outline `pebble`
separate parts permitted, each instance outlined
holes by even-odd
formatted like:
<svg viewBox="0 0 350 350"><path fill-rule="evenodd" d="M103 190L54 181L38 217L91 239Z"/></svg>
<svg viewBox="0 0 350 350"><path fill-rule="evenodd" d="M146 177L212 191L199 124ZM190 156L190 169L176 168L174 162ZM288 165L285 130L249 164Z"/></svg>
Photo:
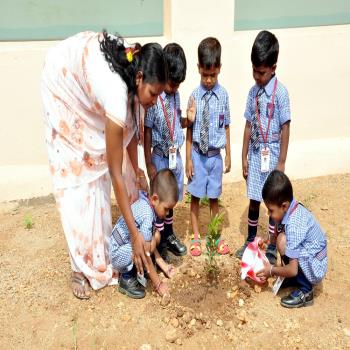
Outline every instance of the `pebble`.
<svg viewBox="0 0 350 350"><path fill-rule="evenodd" d="M238 320L239 320L243 323L246 323L248 321L246 311L244 310L242 310L238 312L237 316Z"/></svg>
<svg viewBox="0 0 350 350"><path fill-rule="evenodd" d="M244 300L243 299L239 299L238 304L240 307L243 307L244 303Z"/></svg>
<svg viewBox="0 0 350 350"><path fill-rule="evenodd" d="M176 311L177 318L178 317L182 317L184 314L184 310L182 308L178 308Z"/></svg>
<svg viewBox="0 0 350 350"><path fill-rule="evenodd" d="M142 344L139 348L139 350L152 350L152 348L150 344Z"/></svg>
<svg viewBox="0 0 350 350"><path fill-rule="evenodd" d="M196 324L196 319L194 318L190 321L190 325L193 326Z"/></svg>
<svg viewBox="0 0 350 350"><path fill-rule="evenodd" d="M262 290L260 286L258 285L254 285L254 291L257 293L261 293Z"/></svg>
<svg viewBox="0 0 350 350"><path fill-rule="evenodd" d="M177 318L174 318L170 320L170 325L174 327L175 328L177 328L179 326L179 322Z"/></svg>
<svg viewBox="0 0 350 350"><path fill-rule="evenodd" d="M209 319L206 323L205 327L206 329L210 329L211 327L211 322Z"/></svg>
<svg viewBox="0 0 350 350"><path fill-rule="evenodd" d="M169 343L174 343L176 340L178 338L176 329L172 329L172 330L167 331L165 337L166 341L171 342Z"/></svg>
<svg viewBox="0 0 350 350"><path fill-rule="evenodd" d="M219 318L216 322L216 324L218 327L222 327L223 325L223 321L220 319Z"/></svg>
<svg viewBox="0 0 350 350"><path fill-rule="evenodd" d="M195 277L196 275L196 271L195 273L194 269L190 268L189 270L188 268L188 273L190 277Z"/></svg>
<svg viewBox="0 0 350 350"><path fill-rule="evenodd" d="M182 341L181 338L177 338L175 342L177 345L181 346L182 345Z"/></svg>
<svg viewBox="0 0 350 350"><path fill-rule="evenodd" d="M188 323L190 322L192 318L190 313L189 312L185 312L183 316L183 320L187 323Z"/></svg>
<svg viewBox="0 0 350 350"><path fill-rule="evenodd" d="M162 298L160 303L163 307L168 305L169 304L171 299L169 294L165 294Z"/></svg>
<svg viewBox="0 0 350 350"><path fill-rule="evenodd" d="M350 337L350 330L346 328L344 328L343 331L345 336Z"/></svg>

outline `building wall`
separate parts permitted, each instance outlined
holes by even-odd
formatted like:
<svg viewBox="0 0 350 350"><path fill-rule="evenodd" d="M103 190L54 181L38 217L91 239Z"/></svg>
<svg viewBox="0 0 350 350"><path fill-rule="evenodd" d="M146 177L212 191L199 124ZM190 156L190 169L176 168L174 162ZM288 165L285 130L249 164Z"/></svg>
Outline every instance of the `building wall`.
<svg viewBox="0 0 350 350"><path fill-rule="evenodd" d="M278 29L272 30L280 41L280 53L277 70L278 79L285 84L290 94L292 114L291 137L286 172L293 178L308 177L350 171L350 131L347 83L350 79L350 25ZM0 201L48 194L51 190L51 183L44 144L40 92L40 79L41 69L46 52L55 42L0 42L0 93L2 106L0 136ZM216 36L222 44L222 69L218 80L228 90L230 97L232 122L231 127L232 161L232 172L224 177L224 181L235 181L241 179L241 147L244 124L243 115L248 91L253 84L250 57L251 47L258 30L235 32L233 28L234 18L234 0L220 0L214 8L210 0L166 0L164 6L164 36L135 38L128 40L144 42L156 41L163 45L169 42L177 42L185 49L188 65L187 78L180 88L182 100L182 109L185 110L189 94L199 84L199 76L197 68L197 47L200 41L207 36Z"/></svg>

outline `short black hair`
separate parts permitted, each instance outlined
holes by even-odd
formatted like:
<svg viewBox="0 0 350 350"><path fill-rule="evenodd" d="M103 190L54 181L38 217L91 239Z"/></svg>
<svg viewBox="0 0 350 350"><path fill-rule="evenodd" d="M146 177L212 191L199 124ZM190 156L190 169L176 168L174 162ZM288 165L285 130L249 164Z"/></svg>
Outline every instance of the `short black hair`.
<svg viewBox="0 0 350 350"><path fill-rule="evenodd" d="M251 58L252 64L256 67L264 66L271 67L277 63L279 51L279 44L278 40L274 34L268 31L261 31L257 36L254 42L251 53Z"/></svg>
<svg viewBox="0 0 350 350"><path fill-rule="evenodd" d="M182 83L185 79L187 66L185 54L181 46L176 43L169 43L163 49L168 69L168 80L176 84Z"/></svg>
<svg viewBox="0 0 350 350"><path fill-rule="evenodd" d="M177 181L173 173L170 169L161 169L156 175L151 183L151 194L157 194L159 198L160 202L170 201L173 202L178 202L178 188Z"/></svg>
<svg viewBox="0 0 350 350"><path fill-rule="evenodd" d="M212 67L219 68L221 64L221 45L219 41L215 38L213 37L209 37L204 39L203 39L200 43L198 47L198 60L199 66L206 69L210 69Z"/></svg>
<svg viewBox="0 0 350 350"><path fill-rule="evenodd" d="M273 170L269 175L266 180L262 190L262 197L265 203L281 206L285 202L292 202L293 198L293 190L292 185L288 177L282 172L278 170Z"/></svg>

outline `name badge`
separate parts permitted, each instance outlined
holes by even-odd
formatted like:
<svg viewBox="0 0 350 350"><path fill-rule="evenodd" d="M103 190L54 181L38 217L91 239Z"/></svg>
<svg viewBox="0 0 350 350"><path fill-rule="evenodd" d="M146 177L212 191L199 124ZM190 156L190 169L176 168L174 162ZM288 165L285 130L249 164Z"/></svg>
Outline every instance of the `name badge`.
<svg viewBox="0 0 350 350"><path fill-rule="evenodd" d="M270 169L270 151L268 147L263 147L261 150L261 172L268 172Z"/></svg>
<svg viewBox="0 0 350 350"><path fill-rule="evenodd" d="M176 169L177 163L177 148L174 146L173 146L169 148L169 169Z"/></svg>

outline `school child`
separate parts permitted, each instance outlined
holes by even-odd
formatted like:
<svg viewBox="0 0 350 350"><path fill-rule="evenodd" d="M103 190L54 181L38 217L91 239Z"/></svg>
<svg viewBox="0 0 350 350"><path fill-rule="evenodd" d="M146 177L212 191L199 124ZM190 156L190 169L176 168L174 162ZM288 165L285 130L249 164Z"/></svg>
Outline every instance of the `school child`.
<svg viewBox="0 0 350 350"><path fill-rule="evenodd" d="M153 229L157 218L164 219L177 203L178 193L177 182L172 172L168 169L164 169L157 173L152 182L149 196L144 192L140 192L140 198L130 206L137 228L142 235L145 241L145 251L150 252L155 254L156 262L168 277L172 277L173 273L172 267L165 263L156 250L156 245L159 240L159 231L153 238ZM132 247L130 234L124 218L120 217L115 226L110 237L109 254L111 263L114 270L119 271L120 275L119 280L119 291L123 294L136 299L145 297L145 290L143 285L144 277L137 275L136 270L132 258ZM146 269L153 284L155 290L161 295L167 294L169 291L167 284L160 279L156 271L149 254L146 258L148 263Z"/></svg>
<svg viewBox="0 0 350 350"><path fill-rule="evenodd" d="M149 178L151 182L158 171L165 168L171 169L175 176L178 184L179 200L181 202L183 195L184 171L180 151L184 138L182 128L187 126L186 118L182 118L180 106L180 96L178 90L181 83L185 80L186 72L186 60L184 52L180 45L172 43L165 46L163 50L168 67L168 80L166 84L164 92L158 97L157 104L150 108L147 113L145 120L145 139L144 144L146 165ZM159 224L157 228L162 231L160 244L158 248L162 257L166 260L168 260L167 250L178 256L184 256L187 252L187 248L174 233L173 226L173 210L171 209L164 221L164 224Z"/></svg>
<svg viewBox="0 0 350 350"><path fill-rule="evenodd" d="M257 273L257 276L266 279L271 276L284 277L283 285L297 287L293 292L281 299L281 305L288 308L294 308L311 305L313 304L313 287L323 279L326 273L328 261L327 254L327 242L326 237L319 224L315 219L311 212L307 209L293 197L293 189L290 181L284 173L275 169L269 175L264 185L262 192L262 197L271 217L278 226L277 247L282 259L282 266L275 266L265 262L263 270Z"/></svg>
<svg viewBox="0 0 350 350"><path fill-rule="evenodd" d="M276 77L276 72L279 49L279 44L275 35L267 31L261 31L257 36L252 47L251 58L253 70L253 76L256 84L249 91L245 113L246 123L244 132L242 152L242 168L243 176L247 183L247 194L249 199L248 224L248 233L245 243L234 254L241 259L247 245L254 240L257 232L260 204L262 200L261 192L266 179L270 172L276 168L284 172L289 140L290 118L290 108L288 91ZM274 223L270 216L269 221L269 234L270 242L267 248L266 255L270 262L274 265L277 255L274 233Z"/></svg>
<svg viewBox="0 0 350 350"><path fill-rule="evenodd" d="M218 77L221 67L221 46L217 38L209 37L201 41L198 48L198 68L201 78L200 85L192 92L189 102L189 107L188 119L194 120L193 125L187 128L186 147L186 174L188 178L188 191L191 195L190 213L193 235L190 247L191 256L201 256L201 239L198 220L199 212L199 200L205 197L209 198L211 218L220 212L218 200L221 194L222 188L223 160L220 152L224 147L226 152L225 161L225 173L230 171L231 166L230 139L230 121L229 100L227 92L218 82ZM217 241L217 251L220 255L229 253L229 247L220 237ZM195 119L191 114L195 113Z"/></svg>

